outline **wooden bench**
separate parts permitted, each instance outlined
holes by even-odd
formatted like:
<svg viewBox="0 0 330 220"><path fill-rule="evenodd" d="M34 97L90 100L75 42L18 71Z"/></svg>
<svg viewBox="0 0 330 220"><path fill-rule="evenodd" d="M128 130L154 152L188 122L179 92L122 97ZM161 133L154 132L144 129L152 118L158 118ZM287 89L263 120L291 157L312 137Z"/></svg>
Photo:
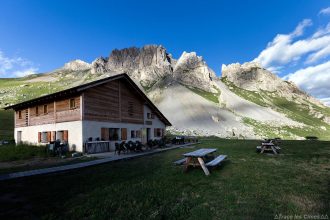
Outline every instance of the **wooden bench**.
<svg viewBox="0 0 330 220"><path fill-rule="evenodd" d="M219 164L227 158L227 155L220 155L218 156L211 161L207 163L206 162L206 166L211 166L211 167L219 165Z"/></svg>
<svg viewBox="0 0 330 220"><path fill-rule="evenodd" d="M172 162L176 165L181 165L185 163L186 162L186 158L185 158Z"/></svg>

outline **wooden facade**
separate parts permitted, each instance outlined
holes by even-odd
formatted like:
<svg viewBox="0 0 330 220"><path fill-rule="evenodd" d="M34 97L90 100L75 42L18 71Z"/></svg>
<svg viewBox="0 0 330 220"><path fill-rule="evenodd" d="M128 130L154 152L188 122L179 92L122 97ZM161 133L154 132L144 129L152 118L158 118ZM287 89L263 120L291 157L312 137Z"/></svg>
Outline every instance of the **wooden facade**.
<svg viewBox="0 0 330 220"><path fill-rule="evenodd" d="M83 109L83 120L97 121L110 122L122 122L127 123L144 124L144 102L142 98L133 92L135 91L130 88L124 84L122 80L118 80L116 81L112 81L103 85L86 90L83 94L83 101L84 105Z"/></svg>
<svg viewBox="0 0 330 220"><path fill-rule="evenodd" d="M22 127L46 124L84 120L110 122L144 124L144 102L142 98L136 94L121 80L115 80L99 86L88 89L78 96L71 97L64 99L32 106L28 108L16 111L16 127ZM74 108L72 105L72 98L74 101Z"/></svg>
<svg viewBox="0 0 330 220"><path fill-rule="evenodd" d="M50 124L62 122L65 122L81 120L81 113L80 96L75 96L70 98L51 102L46 103L37 105L33 105L27 108L19 110L16 110L15 117L15 127L22 127L38 125L46 124ZM75 103L75 107L70 109L70 100L73 99Z"/></svg>

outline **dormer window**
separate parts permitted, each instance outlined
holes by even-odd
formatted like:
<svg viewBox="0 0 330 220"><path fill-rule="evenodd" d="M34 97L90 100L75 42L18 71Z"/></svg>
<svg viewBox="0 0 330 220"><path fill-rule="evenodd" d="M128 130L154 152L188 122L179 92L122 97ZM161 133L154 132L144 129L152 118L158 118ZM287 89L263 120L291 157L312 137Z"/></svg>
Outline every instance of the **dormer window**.
<svg viewBox="0 0 330 220"><path fill-rule="evenodd" d="M75 109L76 107L75 99L70 99L69 106L70 104L70 109Z"/></svg>
<svg viewBox="0 0 330 220"><path fill-rule="evenodd" d="M147 113L147 118L150 119L154 119L154 114L152 113Z"/></svg>

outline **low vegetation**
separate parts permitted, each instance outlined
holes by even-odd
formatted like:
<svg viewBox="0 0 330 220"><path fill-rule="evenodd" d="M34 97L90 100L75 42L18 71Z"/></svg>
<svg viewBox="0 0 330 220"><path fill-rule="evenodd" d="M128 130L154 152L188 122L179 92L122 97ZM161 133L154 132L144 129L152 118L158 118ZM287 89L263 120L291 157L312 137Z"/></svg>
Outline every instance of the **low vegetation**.
<svg viewBox="0 0 330 220"><path fill-rule="evenodd" d="M218 93L214 93L202 90L198 88L190 86L185 85L183 85L187 88L198 95L208 100L217 104L219 103L220 90L215 87L214 88L217 92Z"/></svg>
<svg viewBox="0 0 330 220"><path fill-rule="evenodd" d="M173 165L173 161L182 158L183 153L195 150L190 148L183 148L132 160L106 164L68 172L0 182L0 218L5 219L21 218L46 219L274 219L276 215L304 215L321 214L329 216L330 146L329 142L315 141L283 141L281 154L277 156L272 156L255 153L255 148L260 141L212 139L204 139L198 147L218 148L218 153L228 155L229 160L213 171L210 176L206 177L201 169L192 169L187 173L182 172L182 167Z"/></svg>
<svg viewBox="0 0 330 220"><path fill-rule="evenodd" d="M29 159L35 157L48 157L46 150L44 146L39 146L23 145L25 144L20 145L8 144L9 145L4 145L0 146L0 162L7 161L12 161Z"/></svg>

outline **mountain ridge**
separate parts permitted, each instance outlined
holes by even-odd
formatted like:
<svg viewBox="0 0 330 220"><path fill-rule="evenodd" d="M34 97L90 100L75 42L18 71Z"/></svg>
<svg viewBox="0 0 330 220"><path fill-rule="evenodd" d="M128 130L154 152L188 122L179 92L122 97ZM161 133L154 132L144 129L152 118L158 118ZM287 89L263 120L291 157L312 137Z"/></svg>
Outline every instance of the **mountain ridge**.
<svg viewBox="0 0 330 220"><path fill-rule="evenodd" d="M0 106L6 106L18 102L109 76L124 72L128 74L174 125L168 130L173 133L200 135L214 135L222 137L251 138L258 138L266 136L277 136L286 138L299 139L309 135L317 135L323 138L330 139L330 109L317 100L302 91L292 83L284 81L258 64L253 62L223 65L222 70L223 77L219 78L207 64L203 58L194 52L183 52L177 61L162 45L147 45L141 48L133 47L117 50L113 50L108 57L98 57L91 64L80 60L74 60L67 63L62 67L46 74L34 75L10 80L0 79Z"/></svg>

